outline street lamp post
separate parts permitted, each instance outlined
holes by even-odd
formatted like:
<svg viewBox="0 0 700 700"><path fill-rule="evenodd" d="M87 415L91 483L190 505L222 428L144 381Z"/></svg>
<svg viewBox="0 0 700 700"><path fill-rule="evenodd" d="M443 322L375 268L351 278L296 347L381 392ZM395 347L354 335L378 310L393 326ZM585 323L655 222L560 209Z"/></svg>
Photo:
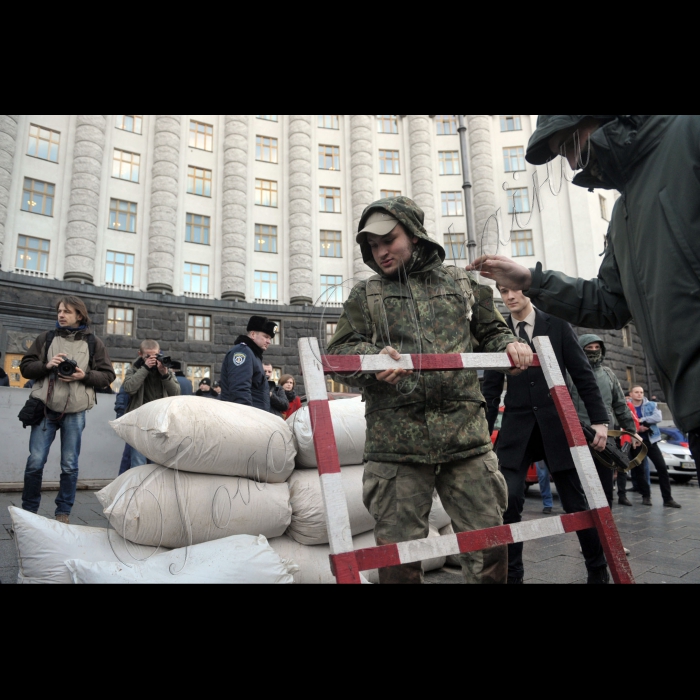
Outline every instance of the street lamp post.
<svg viewBox="0 0 700 700"><path fill-rule="evenodd" d="M464 181L462 186L464 194L465 209L467 232L467 250L469 263L472 264L476 258L476 242L474 234L472 201L471 194L472 189L469 158L464 115L457 115L458 123L458 132L460 137L461 159L462 169Z"/></svg>

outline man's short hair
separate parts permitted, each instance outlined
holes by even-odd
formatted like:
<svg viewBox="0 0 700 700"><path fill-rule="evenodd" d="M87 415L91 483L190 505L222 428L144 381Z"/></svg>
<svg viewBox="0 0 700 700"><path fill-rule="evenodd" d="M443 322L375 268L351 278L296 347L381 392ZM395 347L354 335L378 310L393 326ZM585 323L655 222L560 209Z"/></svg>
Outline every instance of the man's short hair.
<svg viewBox="0 0 700 700"><path fill-rule="evenodd" d="M631 385L629 390L630 392L636 388L640 388L644 391L645 391L645 387L642 385L638 383L636 383Z"/></svg>
<svg viewBox="0 0 700 700"><path fill-rule="evenodd" d="M263 362L263 367L268 367L266 366L273 367L272 363L270 362Z"/></svg>
<svg viewBox="0 0 700 700"><path fill-rule="evenodd" d="M159 349L160 347L158 341L146 339L141 342L140 347L140 352L142 353L148 350Z"/></svg>

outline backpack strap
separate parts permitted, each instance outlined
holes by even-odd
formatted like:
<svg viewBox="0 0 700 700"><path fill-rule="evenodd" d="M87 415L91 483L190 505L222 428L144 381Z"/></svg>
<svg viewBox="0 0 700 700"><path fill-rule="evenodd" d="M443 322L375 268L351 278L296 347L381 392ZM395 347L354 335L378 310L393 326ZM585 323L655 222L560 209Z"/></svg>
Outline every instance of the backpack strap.
<svg viewBox="0 0 700 700"><path fill-rule="evenodd" d="M445 270L452 278L456 282L462 293L467 311L467 320L471 322L472 316L472 309L476 302L476 300L472 286L472 282L468 274L465 269L455 266L443 266Z"/></svg>
<svg viewBox="0 0 700 700"><path fill-rule="evenodd" d="M47 334L45 341L44 352L44 367L48 362L48 353L51 345L54 339L56 334L56 330L50 330Z"/></svg>
<svg viewBox="0 0 700 700"><path fill-rule="evenodd" d="M368 279L366 285L366 297L369 311L372 323L372 344L376 345L378 337L378 333L381 310L383 308L382 301L382 279L379 274L375 274Z"/></svg>

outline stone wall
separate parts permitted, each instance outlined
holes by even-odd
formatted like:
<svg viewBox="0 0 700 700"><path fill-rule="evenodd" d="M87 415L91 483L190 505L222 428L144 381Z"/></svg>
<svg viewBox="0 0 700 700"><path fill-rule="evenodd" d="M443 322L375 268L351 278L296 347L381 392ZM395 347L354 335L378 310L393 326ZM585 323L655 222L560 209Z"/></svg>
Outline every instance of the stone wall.
<svg viewBox="0 0 700 700"><path fill-rule="evenodd" d="M53 328L55 319L54 303L61 294L76 294L86 302L95 333L104 341L112 361L133 361L137 356L140 342L145 339L158 340L164 353L186 364L211 365L213 377L218 378L224 356L232 346L237 336L245 333L249 316L263 315L282 323L281 345L271 345L264 357L272 364L295 376L299 389L303 394L303 383L298 360L297 340L302 337L315 336L325 345L325 322L337 322L341 310L312 307L259 305L216 300L201 300L162 294L118 291L84 284L25 278L14 273L0 272L0 352L26 352L26 340L36 337L40 331ZM105 331L107 309L112 306L134 309L134 336L107 335ZM211 315L212 323L210 342L187 340L187 314Z"/></svg>

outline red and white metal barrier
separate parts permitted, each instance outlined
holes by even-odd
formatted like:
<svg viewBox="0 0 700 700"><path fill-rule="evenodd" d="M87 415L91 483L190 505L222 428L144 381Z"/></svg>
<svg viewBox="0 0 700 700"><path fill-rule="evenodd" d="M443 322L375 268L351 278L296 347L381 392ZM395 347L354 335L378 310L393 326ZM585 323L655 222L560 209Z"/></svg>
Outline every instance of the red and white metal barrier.
<svg viewBox="0 0 700 700"><path fill-rule="evenodd" d="M374 372L400 368L418 371L438 371L468 369L510 369L514 365L507 353L462 354L402 355L400 360L393 360L389 355L353 356L321 356L317 338L303 338L299 340L299 354L303 372L325 509L326 524L329 537L331 567L338 583L360 583L360 571L414 562L441 556L458 554L595 527L599 534L613 578L616 583L634 583L633 578L615 523L549 338L540 337L533 339L537 352L533 366L541 366L563 425L575 465L588 500L591 510L577 513L475 531L354 550L345 495L343 488L324 375L329 373L352 374Z"/></svg>

